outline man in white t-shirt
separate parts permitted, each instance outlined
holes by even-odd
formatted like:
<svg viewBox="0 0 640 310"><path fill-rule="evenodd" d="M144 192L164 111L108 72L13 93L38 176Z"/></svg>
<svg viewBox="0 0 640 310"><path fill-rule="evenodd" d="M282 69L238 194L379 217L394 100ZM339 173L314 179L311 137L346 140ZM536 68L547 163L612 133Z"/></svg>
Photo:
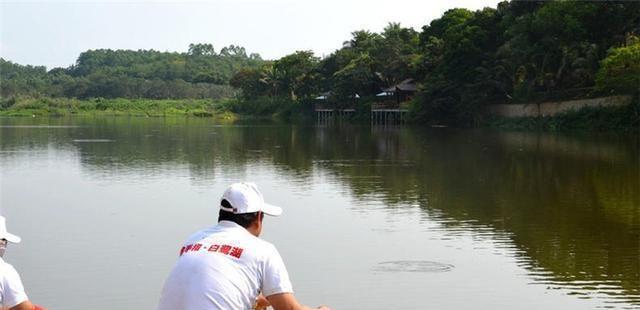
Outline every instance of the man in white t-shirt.
<svg viewBox="0 0 640 310"><path fill-rule="evenodd" d="M43 310L40 306L34 305L29 301L24 289L21 279L14 267L3 260L4 253L9 242L17 244L21 241L21 238L8 232L6 228L6 217L0 216L0 309L21 310Z"/></svg>
<svg viewBox="0 0 640 310"><path fill-rule="evenodd" d="M157 310L206 310L210 309L225 310L245 310L260 307L272 306L275 310L288 309L286 310L311 309L298 303L294 296L291 282L281 257L274 246L258 237L262 231L264 214L275 216L282 214L282 209L265 203L262 195L254 183L237 183L230 186L222 195L218 224L197 232L188 238L180 250L180 256L164 285ZM317 309L328 309L322 306Z"/></svg>

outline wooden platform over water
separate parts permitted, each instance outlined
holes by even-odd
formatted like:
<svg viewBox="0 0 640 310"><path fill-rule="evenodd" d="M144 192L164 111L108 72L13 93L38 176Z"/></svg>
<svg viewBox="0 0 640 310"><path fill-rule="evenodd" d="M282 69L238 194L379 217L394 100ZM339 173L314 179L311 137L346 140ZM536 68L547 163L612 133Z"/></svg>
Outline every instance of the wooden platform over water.
<svg viewBox="0 0 640 310"><path fill-rule="evenodd" d="M321 108L317 108L314 110L316 115L316 120L318 124L327 124L331 123L335 121L339 121L351 119L355 114L356 110L352 108L341 109Z"/></svg>
<svg viewBox="0 0 640 310"><path fill-rule="evenodd" d="M407 119L407 115L409 111L406 105L390 103L373 103L371 107L370 117L372 125L396 125L405 123ZM356 108L335 108L324 105L316 105L314 111L316 118L318 124L328 124L337 121L341 121L350 119L354 117L356 112Z"/></svg>
<svg viewBox="0 0 640 310"><path fill-rule="evenodd" d="M372 125L385 125L402 124L406 122L406 116L409 111L405 104L391 103L373 103L371 109L371 121Z"/></svg>

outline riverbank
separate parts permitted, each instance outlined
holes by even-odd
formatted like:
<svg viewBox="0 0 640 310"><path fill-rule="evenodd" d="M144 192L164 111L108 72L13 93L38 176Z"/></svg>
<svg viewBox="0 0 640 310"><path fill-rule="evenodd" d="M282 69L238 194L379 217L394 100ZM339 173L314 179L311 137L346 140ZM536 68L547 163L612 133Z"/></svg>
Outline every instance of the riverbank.
<svg viewBox="0 0 640 310"><path fill-rule="evenodd" d="M236 119L236 115L230 111L229 107L235 104L229 99L214 100L210 99L182 99L174 100L168 99L162 100L140 99L107 99L99 98L82 100L71 98L10 98L0 100L0 116L58 116L81 115L98 115L117 116L121 115L132 116L155 117L178 116L211 117L227 119Z"/></svg>
<svg viewBox="0 0 640 310"><path fill-rule="evenodd" d="M217 99L139 99L117 98L113 99L97 98L86 99L64 98L48 98L13 97L11 98L0 98L0 116L19 117L56 116L71 116L75 115L86 116L100 115L107 116L169 117L173 116L194 117L209 117L231 121L240 119L251 120L283 119L290 120L299 120L304 113L296 102L289 100L275 99L255 100L249 102L231 98Z"/></svg>
<svg viewBox="0 0 640 310"><path fill-rule="evenodd" d="M300 104L290 100L267 99L248 101L233 99L165 99L161 100L143 99L106 99L102 98L86 99L62 98L0 98L0 116L21 117L54 116L91 116L95 115L112 116L167 117L173 116L214 118L228 121L260 119L282 119L293 122L302 121L309 112ZM485 127L512 130L539 131L553 131L578 129L593 130L633 131L640 129L640 104L635 96L632 104L624 106L589 107L552 116L538 117L518 117L486 116L476 124L480 127ZM368 113L360 113L351 121L361 121L368 124Z"/></svg>

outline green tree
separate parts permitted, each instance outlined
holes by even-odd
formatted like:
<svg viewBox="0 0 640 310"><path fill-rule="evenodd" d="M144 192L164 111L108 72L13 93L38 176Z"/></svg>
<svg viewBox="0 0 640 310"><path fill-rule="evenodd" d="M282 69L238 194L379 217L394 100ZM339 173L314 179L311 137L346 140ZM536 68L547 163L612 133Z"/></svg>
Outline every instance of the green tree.
<svg viewBox="0 0 640 310"><path fill-rule="evenodd" d="M373 69L373 59L367 54L361 54L360 56L349 62L350 63L333 74L334 86L334 90L339 100L347 100L358 94L361 96L365 96L375 94L379 89L378 79Z"/></svg>
<svg viewBox="0 0 640 310"><path fill-rule="evenodd" d="M626 94L637 94L640 90L640 39L634 37L630 39L631 43L627 46L612 49L607 57L601 63L601 67L597 74L596 81L596 85L597 89L603 92L608 92Z"/></svg>
<svg viewBox="0 0 640 310"><path fill-rule="evenodd" d="M189 46L188 53L186 53L190 56L214 56L216 55L215 50L212 44L206 44L200 43L198 44L190 44Z"/></svg>
<svg viewBox="0 0 640 310"><path fill-rule="evenodd" d="M294 100L299 97L304 97L308 96L312 93L314 77L314 70L319 60L317 57L315 57L312 51L298 51L294 53L286 56L274 62L273 69L277 79L281 83L282 87L286 90L292 100Z"/></svg>
<svg viewBox="0 0 640 310"><path fill-rule="evenodd" d="M263 81L265 74L261 69L245 68L236 73L230 80L230 85L234 87L242 90L242 95L247 99L254 99L260 96L266 95L269 90L269 85Z"/></svg>

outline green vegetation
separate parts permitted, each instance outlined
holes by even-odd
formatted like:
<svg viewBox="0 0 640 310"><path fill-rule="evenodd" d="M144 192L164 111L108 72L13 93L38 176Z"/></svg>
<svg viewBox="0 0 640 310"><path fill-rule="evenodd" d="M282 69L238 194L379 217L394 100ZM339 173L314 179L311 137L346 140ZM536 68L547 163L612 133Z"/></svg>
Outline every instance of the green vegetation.
<svg viewBox="0 0 640 310"><path fill-rule="evenodd" d="M264 62L258 54L247 55L244 48L231 45L216 53L211 44L191 44L187 53L174 53L145 50L134 51L101 49L88 51L81 54L74 65L67 68L57 68L47 71L45 67L22 66L0 58L0 97L26 96L35 97L101 98L121 98L176 99L180 98L215 99L232 97L236 92L228 84L229 79L240 69L261 66Z"/></svg>
<svg viewBox="0 0 640 310"><path fill-rule="evenodd" d="M634 37L631 44L627 46L613 49L610 51L609 56L602 61L601 67L596 76L596 86L601 91L608 91L614 93L630 93L637 92L640 87L640 39Z"/></svg>
<svg viewBox="0 0 640 310"><path fill-rule="evenodd" d="M380 34L364 30L353 32L351 39L343 43L343 47L323 59L318 58L310 51L299 51L272 61L263 61L258 54L247 55L245 49L235 46L225 47L217 54L211 44L191 44L187 53L173 53L153 51L95 50L82 53L73 67L48 70L43 67L22 66L0 59L0 95L4 98L16 97L170 99L208 99L237 98L221 104L229 111L241 114L299 116L310 110L319 94L327 94L328 100L322 103L338 107L354 107L359 111L380 99L376 95L384 89L410 78L417 82L418 90L411 100L412 121L422 124L447 124L453 126L473 126L486 123L483 112L488 103L523 103L573 99L614 94L629 94L637 96L640 86L640 2L622 1L591 2L565 1L533 1L516 0L476 11L453 8L418 31L391 22ZM586 111L583 115L594 116L593 112Z"/></svg>
<svg viewBox="0 0 640 310"><path fill-rule="evenodd" d="M43 97L39 98L21 97L13 97L0 100L0 116L56 116L79 115L103 115L116 116L121 115L151 117L180 116L212 117L230 120L241 118L255 119L260 118L276 118L292 120L303 114L302 107L292 100L275 98L261 98L245 102L233 98L219 99L139 99L117 98L98 98L84 99Z"/></svg>
<svg viewBox="0 0 640 310"><path fill-rule="evenodd" d="M302 104L313 104L312 98L321 93L330 92L329 104L341 106L353 104L356 92L360 97L357 104L364 105L377 101L375 94L408 78L418 81L419 90L412 102L413 119L418 123L437 123L458 126L470 126L484 123L482 111L488 103L516 103L574 99L610 94L634 94L638 92L638 74L637 47L633 43L640 32L640 3L621 1L594 2L558 1L512 1L499 3L497 8L487 8L473 12L465 9L452 9L422 28L421 33L391 22L381 33L356 31L343 47L320 61L310 52L297 52L265 66L241 72L231 79L233 86L242 89L246 102L261 97L288 97Z"/></svg>
<svg viewBox="0 0 640 310"><path fill-rule="evenodd" d="M237 106L236 100L230 99L219 100L203 99L173 100L169 99L160 100L142 99L106 99L102 98L90 99L44 98L12 98L0 101L0 116L52 116L75 115L120 115L143 116L181 116L214 117L233 120L236 116L232 113L230 108Z"/></svg>

